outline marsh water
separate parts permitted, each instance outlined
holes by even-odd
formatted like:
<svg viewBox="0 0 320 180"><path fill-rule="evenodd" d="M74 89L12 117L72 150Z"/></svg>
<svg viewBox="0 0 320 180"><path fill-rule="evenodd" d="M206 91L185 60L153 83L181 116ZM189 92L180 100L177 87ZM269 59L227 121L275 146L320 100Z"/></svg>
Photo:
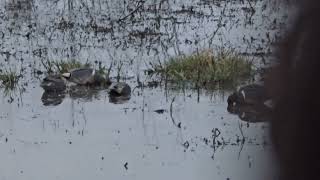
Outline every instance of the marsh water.
<svg viewBox="0 0 320 180"><path fill-rule="evenodd" d="M22 75L15 90L0 89L0 180L23 179L98 179L235 179L239 180L258 179L277 179L276 163L272 155L273 151L269 137L269 126L267 122L251 123L241 121L238 116L227 113L227 96L232 92L224 89L211 90L171 88L154 82L145 72L157 63L162 63L173 57L209 49L224 48L232 49L252 59L256 69L269 65L274 46L286 26L284 22L288 19L288 5L275 1L258 1L150 0L145 1L127 0L82 0L78 1L64 0L1 0L0 5L0 57L1 71L17 71ZM80 91L85 94L67 94L52 103L43 102L44 90L39 86L45 75L44 62L67 60L72 59L91 63L95 66L112 66L110 78L126 82L132 87L131 99L121 102L110 99L106 90Z"/></svg>

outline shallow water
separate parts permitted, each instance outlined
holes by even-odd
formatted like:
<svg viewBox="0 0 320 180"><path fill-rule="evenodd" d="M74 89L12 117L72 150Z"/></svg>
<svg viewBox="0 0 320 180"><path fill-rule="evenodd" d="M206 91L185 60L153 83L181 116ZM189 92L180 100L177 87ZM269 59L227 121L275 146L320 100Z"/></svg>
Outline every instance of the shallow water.
<svg viewBox="0 0 320 180"><path fill-rule="evenodd" d="M238 117L227 112L227 98L229 91L214 91L174 90L163 86L139 88L137 80L147 84L151 79L143 73L154 63L163 62L174 56L203 50L208 48L227 47L251 57L257 67L268 66L272 47L285 26L283 22L287 18L286 5L261 1L252 2L255 12L250 11L250 4L231 1L130 1L82 1L76 2L64 0L54 1L19 1L21 6L7 1L0 1L0 61L2 70L9 69L21 71L24 76L20 81L17 90L6 92L2 87L0 110L0 179L155 179L277 179L271 144L268 134L268 123L249 123L241 121ZM114 65L110 75L115 78L119 74L133 89L130 100L123 103L113 103L106 90L102 90L79 96L67 94L59 102L57 106L45 106L41 100L43 91L39 85L44 75L35 73L44 70L42 63L48 60L66 60L75 59L98 66L98 62L105 66Z"/></svg>

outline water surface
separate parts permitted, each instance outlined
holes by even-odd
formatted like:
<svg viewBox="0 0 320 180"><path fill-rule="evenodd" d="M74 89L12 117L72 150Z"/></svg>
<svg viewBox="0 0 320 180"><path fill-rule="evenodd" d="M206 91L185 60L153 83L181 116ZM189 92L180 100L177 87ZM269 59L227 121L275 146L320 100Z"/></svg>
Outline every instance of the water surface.
<svg viewBox="0 0 320 180"><path fill-rule="evenodd" d="M23 76L16 90L8 92L1 88L0 121L0 179L174 179L277 179L271 144L268 134L269 128L267 123L249 123L241 121L238 117L227 112L227 96L232 92L221 90L214 91L176 90L162 86L138 88L138 81L146 84L152 80L143 72L156 64L182 54L188 54L210 48L230 48L253 59L256 68L269 65L273 47L285 26L284 22L287 18L287 5L266 1L247 1L242 3L233 1L135 1L131 0L119 1L107 1L95 0L74 2L65 0L51 1L34 0L30 1L19 0L14 3L10 1L0 1L0 61L2 70L12 69L21 72ZM115 103L109 98L106 89L79 96L71 94L65 94L56 105L45 106L41 100L43 92L39 85L45 74L44 62L75 59L84 62L90 62L97 67L99 63L104 66L113 65L111 76L114 80L118 74L133 90L130 100L124 103Z"/></svg>

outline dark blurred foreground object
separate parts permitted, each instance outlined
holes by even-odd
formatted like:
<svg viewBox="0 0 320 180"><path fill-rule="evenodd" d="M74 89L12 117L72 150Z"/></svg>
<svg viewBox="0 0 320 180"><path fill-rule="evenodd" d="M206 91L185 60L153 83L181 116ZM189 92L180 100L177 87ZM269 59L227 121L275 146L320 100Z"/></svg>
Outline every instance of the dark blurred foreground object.
<svg viewBox="0 0 320 180"><path fill-rule="evenodd" d="M272 114L271 132L276 151L280 164L281 180L304 180L311 179L313 180L320 179L320 146L318 145L320 137L319 133L320 127L320 117L319 113L320 103L319 71L320 65L320 0L306 0L304 1L298 1L299 12L294 25L289 33L284 40L279 52L278 52L280 60L279 64L270 74L266 81L268 91L271 95L275 103Z"/></svg>
<svg viewBox="0 0 320 180"><path fill-rule="evenodd" d="M250 85L244 86L240 88L240 89L229 96L227 101L228 105L227 109L229 113L237 114L241 120L249 122L263 122L268 120L271 109L271 100L269 96L267 96L266 90L264 86L256 84L252 84Z"/></svg>

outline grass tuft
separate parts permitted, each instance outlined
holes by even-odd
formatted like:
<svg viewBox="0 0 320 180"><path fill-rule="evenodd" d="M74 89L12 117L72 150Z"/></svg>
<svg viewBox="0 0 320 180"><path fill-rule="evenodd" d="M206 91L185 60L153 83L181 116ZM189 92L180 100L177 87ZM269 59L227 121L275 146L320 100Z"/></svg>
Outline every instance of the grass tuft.
<svg viewBox="0 0 320 180"><path fill-rule="evenodd" d="M211 85L236 83L237 81L245 79L251 76L253 71L252 67L252 63L242 56L237 54L232 51L221 50L214 54L210 51L205 51L187 56L183 56L175 58L170 59L168 62L154 66L154 73L160 74L161 76L165 76L167 80L174 82L188 82L197 87L206 87Z"/></svg>
<svg viewBox="0 0 320 180"><path fill-rule="evenodd" d="M7 70L3 72L1 70L0 76L1 86L8 90L11 90L15 88L18 83L19 80L22 76L15 71L13 70L8 70L7 72Z"/></svg>
<svg viewBox="0 0 320 180"><path fill-rule="evenodd" d="M91 67L91 64L87 62L84 64L80 62L75 60L64 61L60 60L62 61L54 62L54 63L59 72L62 73L69 72L70 70L78 68Z"/></svg>
<svg viewBox="0 0 320 180"><path fill-rule="evenodd" d="M68 72L73 69L80 68L91 67L91 64L88 62L84 63L84 64L74 59L70 60L68 60L66 61L62 60L58 61L45 61L47 62L42 61L42 63L48 73L54 73L52 72L59 73L64 73Z"/></svg>

